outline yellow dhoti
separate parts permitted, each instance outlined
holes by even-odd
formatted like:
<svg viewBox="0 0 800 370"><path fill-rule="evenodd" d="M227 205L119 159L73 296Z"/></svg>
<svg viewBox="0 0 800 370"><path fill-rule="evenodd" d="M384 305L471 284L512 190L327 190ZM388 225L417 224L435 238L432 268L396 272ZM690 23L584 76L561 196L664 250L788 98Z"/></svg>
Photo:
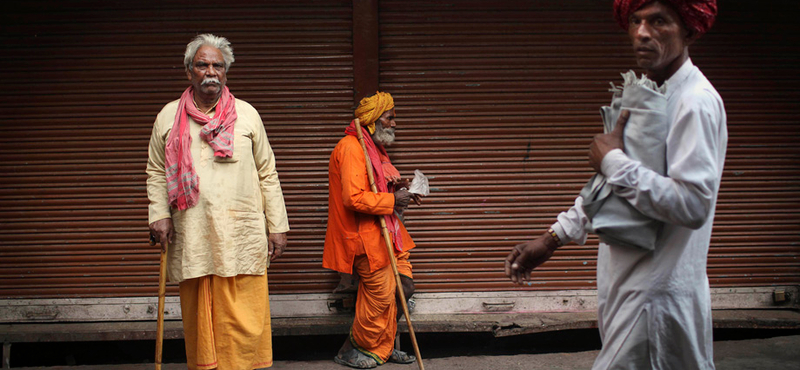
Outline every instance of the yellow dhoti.
<svg viewBox="0 0 800 370"><path fill-rule="evenodd" d="M187 360L187 365L190 370L252 370L272 366L271 322L268 295L267 279L266 275L241 275L233 277L222 277L211 275L186 280L180 283L180 295Z"/></svg>

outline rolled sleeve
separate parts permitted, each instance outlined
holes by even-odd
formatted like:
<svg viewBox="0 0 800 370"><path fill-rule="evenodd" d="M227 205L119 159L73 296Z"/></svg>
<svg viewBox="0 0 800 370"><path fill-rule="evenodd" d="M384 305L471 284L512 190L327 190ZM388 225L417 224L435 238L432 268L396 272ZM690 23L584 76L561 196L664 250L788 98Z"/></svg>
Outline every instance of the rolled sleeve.
<svg viewBox="0 0 800 370"><path fill-rule="evenodd" d="M604 175L608 177L619 171L623 167L632 160L620 149L613 149L606 154L603 159L601 163L601 170Z"/></svg>
<svg viewBox="0 0 800 370"><path fill-rule="evenodd" d="M560 213L557 217L557 222L551 226L558 236L563 244L566 244L573 241L582 245L586 242L588 235L588 228L589 220L583 210L583 198L579 196L576 199L574 204L569 210Z"/></svg>

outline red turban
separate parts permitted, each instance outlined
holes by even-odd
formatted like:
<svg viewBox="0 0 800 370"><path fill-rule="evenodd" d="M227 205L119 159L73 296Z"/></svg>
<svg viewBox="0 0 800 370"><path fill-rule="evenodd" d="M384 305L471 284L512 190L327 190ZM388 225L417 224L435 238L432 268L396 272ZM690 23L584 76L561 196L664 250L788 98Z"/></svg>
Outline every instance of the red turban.
<svg viewBox="0 0 800 370"><path fill-rule="evenodd" d="M717 4L716 0L659 0L670 5L679 13L685 25L691 30L701 35L707 32L713 24L717 13ZM655 0L614 0L614 15L616 20L623 29L628 29L629 18L631 14L646 4Z"/></svg>

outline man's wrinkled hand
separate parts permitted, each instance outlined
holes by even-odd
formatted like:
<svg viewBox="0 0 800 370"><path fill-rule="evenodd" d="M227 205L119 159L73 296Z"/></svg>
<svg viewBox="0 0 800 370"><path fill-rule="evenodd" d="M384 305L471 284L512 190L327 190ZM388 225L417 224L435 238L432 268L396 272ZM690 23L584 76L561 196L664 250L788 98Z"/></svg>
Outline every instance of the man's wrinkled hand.
<svg viewBox="0 0 800 370"><path fill-rule="evenodd" d="M286 233L270 233L268 239L268 250L270 261L273 261L278 258L282 255L287 245L287 237Z"/></svg>
<svg viewBox="0 0 800 370"><path fill-rule="evenodd" d="M593 140L589 148L589 165L598 173L602 173L602 161L607 153L614 149L620 149L624 150L624 130L630 116L630 112L627 110L622 110L620 115L613 130L606 134L601 134L595 135Z"/></svg>
<svg viewBox="0 0 800 370"><path fill-rule="evenodd" d="M162 252L165 251L165 247L167 243L172 243L174 239L174 230L173 223L171 218L166 218L154 222L149 225L151 245L154 245L157 241L161 246Z"/></svg>
<svg viewBox="0 0 800 370"><path fill-rule="evenodd" d="M402 179L402 178L394 182L395 189L406 189L406 190L410 187L411 181L410 179Z"/></svg>
<svg viewBox="0 0 800 370"><path fill-rule="evenodd" d="M514 284L521 284L530 279L531 272L536 268L551 258L555 250L558 246L549 234L546 233L534 240L516 245L506 258L505 263L505 274Z"/></svg>
<svg viewBox="0 0 800 370"><path fill-rule="evenodd" d="M406 209L413 196L408 190L403 189L399 189L394 192L395 200L394 208L400 210Z"/></svg>
<svg viewBox="0 0 800 370"><path fill-rule="evenodd" d="M411 200L420 207L423 195L408 192L412 195L410 201L402 208L398 208L397 200L396 198L395 204L395 208L401 211L408 206ZM395 182L395 189L399 189L397 191L406 190L410 187L411 181L410 179L401 179ZM396 197L398 192L395 192Z"/></svg>

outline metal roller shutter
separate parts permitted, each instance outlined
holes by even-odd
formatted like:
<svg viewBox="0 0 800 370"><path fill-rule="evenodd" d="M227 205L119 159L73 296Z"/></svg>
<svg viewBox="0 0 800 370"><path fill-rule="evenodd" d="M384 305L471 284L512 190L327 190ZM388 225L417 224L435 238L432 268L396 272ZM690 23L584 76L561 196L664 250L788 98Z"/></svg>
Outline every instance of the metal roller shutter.
<svg viewBox="0 0 800 370"><path fill-rule="evenodd" d="M147 245L147 201L145 189L147 146L155 115L188 86L182 63L185 44L198 33L209 32L230 38L237 58L230 71L228 85L236 96L251 103L261 114L276 155L293 227L290 250L270 271L271 292L331 291L335 275L321 270L321 250L327 199L327 157L351 115L353 95L352 40L352 3L348 1L293 1L202 3L191 1L89 2L32 1L15 3L4 11L2 40L8 70L0 104L4 113L0 171L4 174L0 188L0 298L151 296L157 291L158 252ZM329 287L319 285L327 278Z"/></svg>
<svg viewBox="0 0 800 370"><path fill-rule="evenodd" d="M557 213L568 208L592 173L585 158L591 137L602 130L597 108L609 102L608 81L620 82L619 73L635 67L627 37L613 21L610 2L518 1L387 1L380 1L380 88L395 95L398 118L398 144L390 151L401 173L407 174L418 168L430 175L433 192L423 208L408 211L406 223L419 246L412 256L419 291L482 291L515 289L502 274L502 260L513 245L541 232L553 222ZM719 90L727 106L730 141L709 259L709 277L714 287L796 284L800 281L800 211L800 177L799 146L797 72L792 70L800 55L784 46L797 44L799 33L791 18L774 12L790 2L780 2L756 9L744 1L722 3L717 26L691 48L693 59ZM586 246L570 245L559 250L552 260L534 272L534 290L594 289L597 238L591 236Z"/></svg>
<svg viewBox="0 0 800 370"><path fill-rule="evenodd" d="M353 1L238 1L232 4L200 4L184 0L176 2L79 2L33 1L14 4L0 16L8 74L0 98L2 113L0 204L0 298L151 296L156 292L158 253L146 244L145 166L147 143L155 114L187 86L182 65L182 46L198 32L211 32L231 38L237 59L228 76L233 94L253 104L261 114L277 156L292 227L288 252L270 268L271 293L330 293L337 275L320 268L327 202L327 160L353 112ZM502 258L513 245L544 229L572 200L591 173L584 157L591 136L600 131L597 107L608 102L608 81L619 81L618 73L634 67L626 37L611 19L609 2L517 1L379 1L380 88L395 95L400 126L397 146L389 150L404 176L418 168L430 175L434 193L407 213L407 224L419 246L412 255L419 292L515 290L502 274ZM716 287L800 284L800 206L800 127L796 124L799 53L785 45L796 45L800 35L788 9L796 9L789 1L776 1L755 10L745 1L725 1L715 28L692 48L693 59L720 91L728 108L730 141L709 261L710 282ZM535 290L593 289L597 238L591 238L586 246L567 246L536 274Z"/></svg>

